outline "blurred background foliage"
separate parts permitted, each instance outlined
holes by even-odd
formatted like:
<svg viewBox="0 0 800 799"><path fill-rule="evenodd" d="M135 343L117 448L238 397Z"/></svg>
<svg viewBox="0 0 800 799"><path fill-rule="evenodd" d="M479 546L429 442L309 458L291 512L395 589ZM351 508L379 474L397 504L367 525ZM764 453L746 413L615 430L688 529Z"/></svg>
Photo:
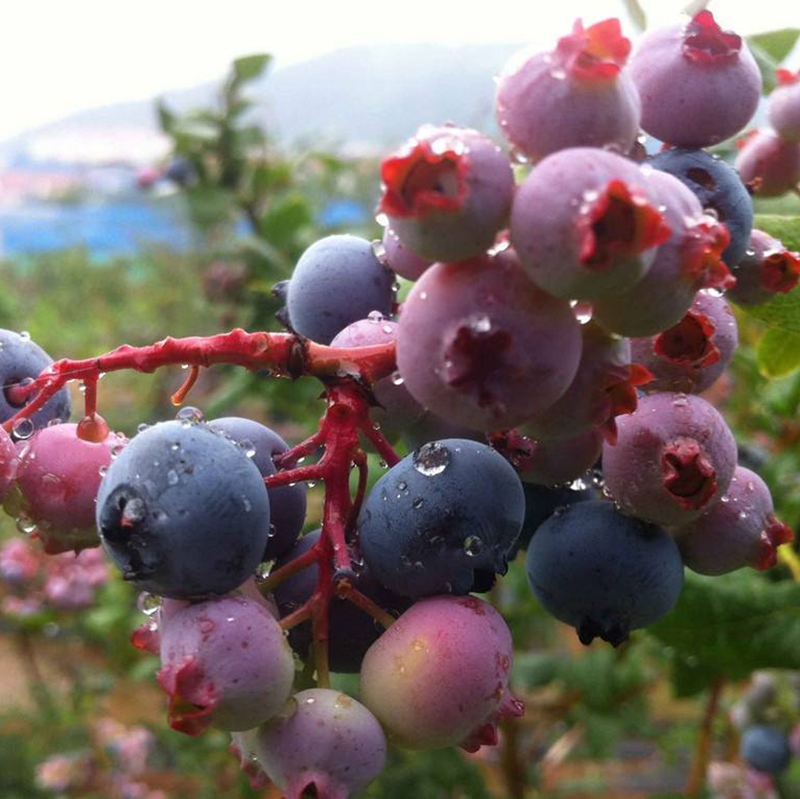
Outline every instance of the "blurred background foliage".
<svg viewBox="0 0 800 799"><path fill-rule="evenodd" d="M470 755L454 750L425 753L393 751L385 774L366 792L371 797L431 799L501 797L686 797L693 773L713 759L735 758L739 734L727 715L756 670L779 670L786 720L797 723L799 701L789 676L800 669L800 591L796 561L788 551L784 563L764 576L750 571L712 580L690 575L678 608L652 630L638 633L622 648L580 647L573 632L544 615L530 591L520 558L491 596L512 627L517 651L513 687L527 705L526 717L503 725L501 746ZM278 329L273 283L286 278L300 253L318 237L341 230L376 239L378 223L322 213L334 200L373 208L378 197L378 162L322 152L283 153L264 130L249 121L248 85L270 67L268 55L238 59L221 85L216 106L179 114L160 104L159 122L174 144L169 169L196 230L197 246L184 254L157 247L98 263L84 250L61 251L2 264L0 327L26 328L52 356L87 357L122 343L143 344L171 336L211 334L227 328ZM114 577L99 589L92 607L76 613L44 606L27 615L0 614L0 798L33 799L52 796L227 799L280 795L253 791L227 751L228 735L214 732L192 740L167 729L162 696L155 680L156 658L131 648L130 634L144 619L131 588ZM761 473L773 490L779 515L796 531L800 526L800 298L796 291L749 315L738 313L741 343L730 373L709 397L727 414L746 461ZM205 370L190 399L209 417L239 413L264 421L293 443L313 429L320 414L319 386L308 379L294 384L228 368ZM171 417L175 412L168 399L184 375L164 370L153 375L116 374L100 384L100 408L113 427L132 436L139 424ZM759 202L759 225L780 237L788 248L800 251L800 199ZM797 38L797 30L759 41L761 62L773 69ZM134 772L121 754L138 729L146 739L146 764ZM779 786L784 797L800 796L800 768L797 763ZM11 521L2 518L0 539L18 536ZM353 678L340 677L341 688L355 690ZM690 795L703 796L702 779Z"/></svg>

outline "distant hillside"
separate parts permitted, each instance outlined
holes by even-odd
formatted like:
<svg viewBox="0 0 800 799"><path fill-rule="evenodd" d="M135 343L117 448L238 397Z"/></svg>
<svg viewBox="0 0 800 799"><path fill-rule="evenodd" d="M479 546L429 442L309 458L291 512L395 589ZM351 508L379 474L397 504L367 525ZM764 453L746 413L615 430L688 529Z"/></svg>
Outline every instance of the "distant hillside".
<svg viewBox="0 0 800 799"><path fill-rule="evenodd" d="M259 121L285 143L341 144L366 148L384 148L407 138L423 122L440 123L450 121L494 133L493 111L494 77L519 44L450 46L423 44L416 45L362 46L340 50L308 61L274 70L256 87ZM154 101L123 103L83 111L0 145L0 151L6 155L22 150L30 137L97 126L123 126L156 129ZM167 102L178 111L213 102L215 87L210 84L164 94Z"/></svg>

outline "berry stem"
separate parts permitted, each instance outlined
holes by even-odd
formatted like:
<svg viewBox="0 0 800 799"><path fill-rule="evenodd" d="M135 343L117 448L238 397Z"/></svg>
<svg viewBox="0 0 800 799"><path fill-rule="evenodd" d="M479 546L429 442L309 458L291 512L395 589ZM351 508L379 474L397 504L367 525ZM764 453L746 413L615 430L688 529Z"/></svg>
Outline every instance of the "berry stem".
<svg viewBox="0 0 800 799"><path fill-rule="evenodd" d="M396 620L395 617L383 609L368 597L353 587L349 587L344 594L344 598L351 602L365 612L371 616L387 630Z"/></svg>
<svg viewBox="0 0 800 799"><path fill-rule="evenodd" d="M800 557L794 550L791 544L785 544L777 547L778 560L782 562L789 570L795 582L800 582Z"/></svg>

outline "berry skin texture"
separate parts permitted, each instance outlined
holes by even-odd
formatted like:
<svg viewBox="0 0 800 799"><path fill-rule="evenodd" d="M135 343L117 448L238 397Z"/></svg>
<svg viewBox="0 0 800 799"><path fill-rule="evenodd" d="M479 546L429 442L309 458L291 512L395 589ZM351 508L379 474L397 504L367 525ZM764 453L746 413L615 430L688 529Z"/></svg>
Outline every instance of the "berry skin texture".
<svg viewBox="0 0 800 799"><path fill-rule="evenodd" d="M668 613L678 600L683 584L683 566L675 540L662 528L622 514L608 501L595 500L574 504L556 513L539 527L528 546L527 565L529 580L534 593L546 610L558 619L574 627L582 643L588 645L596 636L616 646L628 639L629 631L651 625Z"/></svg>
<svg viewBox="0 0 800 799"><path fill-rule="evenodd" d="M362 554L371 573L383 586L401 595L413 598L442 593L465 594L473 590L486 591L493 585L496 573L504 574L507 568L508 554L521 528L525 510L522 485L512 466L500 455L487 445L467 440L447 439L427 444L405 457L381 477L364 501L358 525Z"/></svg>
<svg viewBox="0 0 800 799"><path fill-rule="evenodd" d="M774 775L781 773L787 769L791 761L791 751L788 738L780 729L769 725L753 725L744 731L741 742L741 754L743 759L749 767L761 772Z"/></svg>
<svg viewBox="0 0 800 799"><path fill-rule="evenodd" d="M721 159L701 150L674 148L660 152L647 162L652 167L672 174L684 183L698 198L704 209L713 211L729 232L730 240L721 257L731 269L745 256L752 228L754 212L751 196L734 168Z"/></svg>
<svg viewBox="0 0 800 799"><path fill-rule="evenodd" d="M513 644L509 630L499 613L489 604L474 597L452 597L436 596L417 602L389 628L367 652L361 671L360 694L364 703L377 717L391 742L400 747L412 749L436 749L458 744L472 736L497 716L521 714L521 706L507 690L513 655Z"/></svg>
<svg viewBox="0 0 800 799"><path fill-rule="evenodd" d="M616 416L634 411L637 404L636 386L647 385L652 378L647 369L631 362L630 340L611 335L595 322L590 321L582 326L582 353L576 376L564 394L550 407L526 421L522 430L534 439L545 441L573 438L597 428L611 443L616 439Z"/></svg>
<svg viewBox="0 0 800 799"><path fill-rule="evenodd" d="M480 255L492 246L497 234L507 221L514 189L514 179L510 159L490 139L475 130L447 125L439 127L427 125L420 128L415 136L382 162L381 173L384 189L378 210L387 215L390 226L402 244L422 258L431 261L457 261Z"/></svg>
<svg viewBox="0 0 800 799"><path fill-rule="evenodd" d="M306 249L296 264L286 291L286 308L292 329L320 344L329 344L336 334L350 323L366 317L374 310L389 316L392 309L394 275L378 258L371 242L352 235L332 235L319 240Z"/></svg>
<svg viewBox="0 0 800 799"><path fill-rule="evenodd" d="M678 323L691 305L698 290L705 288L728 289L734 281L721 256L731 240L727 229L713 217L704 213L698 197L676 177L666 172L655 170L648 175L648 182L663 207L666 220L672 232L669 239L659 247L652 265L644 277L630 289L596 300L593 304L593 318L611 331L623 336L640 337L656 334Z"/></svg>
<svg viewBox="0 0 800 799"><path fill-rule="evenodd" d="M104 547L127 579L146 591L175 599L203 599L233 591L253 574L266 547L270 513L267 491L256 465L232 442L204 425L172 421L157 424L136 435L110 466L97 497L97 524Z"/></svg>
<svg viewBox="0 0 800 799"><path fill-rule="evenodd" d="M768 114L769 122L783 140L789 142L800 143L800 71L793 73L784 69L778 69L775 74L779 85L768 98Z"/></svg>
<svg viewBox="0 0 800 799"><path fill-rule="evenodd" d="M14 416L26 403L15 395L15 390L36 377L53 362L51 357L25 333L18 333L10 330L0 329L0 385L3 389L0 393L0 424ZM67 421L71 412L71 402L68 390L66 386L30 417L34 429L42 428L55 419Z"/></svg>
<svg viewBox="0 0 800 799"><path fill-rule="evenodd" d="M364 611L346 599L335 596L331 599L329 622L329 663L332 671L342 673L358 673L365 653L379 636L382 628ZM275 589L274 596L282 617L296 610L310 598L316 587L319 569L313 564L285 580ZM412 601L385 588L371 575L366 567L362 566L355 570L352 586L370 598L379 606L393 615L398 615L410 606ZM305 622L292 628L289 632L289 643L304 662L309 655L312 634L310 622ZM315 530L303 536L293 549L277 560L274 568L279 568L308 551L319 540L320 530Z"/></svg>
<svg viewBox="0 0 800 799"><path fill-rule="evenodd" d="M580 356L580 327L568 303L544 293L525 275L511 249L496 254L457 263L436 263L415 283L403 307L397 331L397 365L408 391L422 405L452 423L476 430L498 430L512 427L553 403L567 389L575 374Z"/></svg>
<svg viewBox="0 0 800 799"><path fill-rule="evenodd" d="M19 503L19 514L36 525L36 535L43 541L45 553L52 554L73 550L77 552L100 544L95 523L95 502L102 478L101 471L106 469L127 443L127 439L120 434L109 432L102 441L96 443L78 438L78 424L67 423L48 426L34 433L32 437L17 445L19 460L16 473L16 485L19 493L15 501Z"/></svg>
<svg viewBox="0 0 800 799"><path fill-rule="evenodd" d="M758 130L752 132L736 143L739 149L734 165L745 185L758 197L773 197L780 196L796 188L800 180L800 143L785 140L772 130Z"/></svg>
<svg viewBox="0 0 800 799"><path fill-rule="evenodd" d="M537 164L515 193L510 222L510 238L525 271L540 288L561 298L592 300L629 288L643 277L655 257L657 246L668 239L670 232L661 214L651 202L646 175L638 165L621 156L601 149L580 147L562 150L549 156Z"/></svg>
<svg viewBox="0 0 800 799"><path fill-rule="evenodd" d="M738 329L732 309L722 297L706 292L699 292L692 306L679 323L654 336L631 340L632 358L651 372L654 378L642 388L647 392L660 391L674 391L690 393L700 393L716 382L731 361L738 342Z"/></svg>
<svg viewBox="0 0 800 799"><path fill-rule="evenodd" d="M625 153L632 148L639 130L640 104L638 94L629 73L623 69L630 51L630 41L622 35L619 20L609 19L586 28L577 20L570 35L561 38L552 53L520 53L512 57L499 77L496 100L496 115L502 131L515 151L534 162L561 149L580 146L603 147Z"/></svg>
<svg viewBox="0 0 800 799"><path fill-rule="evenodd" d="M760 230L753 230L750 241L750 248L735 269L736 284L726 295L735 303L747 306L762 304L773 298L776 293L786 293L792 290L800 280L800 253L787 250L779 240Z"/></svg>
<svg viewBox="0 0 800 799"><path fill-rule="evenodd" d="M762 83L759 69L746 43L738 35L721 29L709 11L703 10L686 23L650 30L640 40L630 62L631 75L641 97L641 126L650 135L668 144L683 147L708 147L735 135L743 129L754 115L761 97Z"/></svg>
<svg viewBox="0 0 800 799"><path fill-rule="evenodd" d="M417 280L427 268L431 265L431 261L423 259L402 243L396 233L386 226L382 239L385 260L392 271L399 276L412 281Z"/></svg>
<svg viewBox="0 0 800 799"><path fill-rule="evenodd" d="M379 424L384 435L390 438L396 438L400 433L413 425L424 414L424 409L411 395L397 373L378 381L371 387L376 401L379 405L373 408L371 414L375 423ZM379 314L372 314L370 317L353 323L338 333L331 343L332 346L349 348L389 343L396 339L398 323L384 318Z"/></svg>
<svg viewBox="0 0 800 799"><path fill-rule="evenodd" d="M724 419L714 407L698 396L664 391L641 398L634 414L618 417L618 439L615 445L605 444L602 458L606 489L625 513L665 526L678 526L692 521L708 510L727 490L733 476L737 458L735 440Z"/></svg>
<svg viewBox="0 0 800 799"><path fill-rule="evenodd" d="M377 720L364 705L347 695L335 690L317 688L302 691L290 698L281 714L260 727L256 735L255 752L259 763L267 775L283 792L286 799L301 799L313 787L313 795L325 799L345 799L365 787L377 777L384 768L387 750L385 735Z"/></svg>
<svg viewBox="0 0 800 799"><path fill-rule="evenodd" d="M743 467L737 467L728 489L720 501L714 504L707 513L687 525L671 530L678 542L686 566L701 574L720 575L748 566L760 570L770 568L777 563L777 547L792 540L793 536L790 528L776 519L771 494L763 480L755 473Z"/></svg>
<svg viewBox="0 0 800 799"><path fill-rule="evenodd" d="M169 720L172 728L190 735L199 735L210 725L231 731L252 729L278 713L290 695L295 673L293 657L279 624L262 604L239 596L227 596L177 609L163 623L160 632L161 668L157 675L159 683L169 696Z"/></svg>
<svg viewBox="0 0 800 799"><path fill-rule="evenodd" d="M306 515L307 501L306 483L299 482L294 485L278 486L267 489L270 507L270 521L267 544L263 556L264 561L271 560L288 551L296 542L302 530ZM288 444L275 432L263 424L243 417L224 417L209 422L208 427L228 437L246 450L252 445L253 454L252 459L264 479L277 472L273 458L288 450Z"/></svg>

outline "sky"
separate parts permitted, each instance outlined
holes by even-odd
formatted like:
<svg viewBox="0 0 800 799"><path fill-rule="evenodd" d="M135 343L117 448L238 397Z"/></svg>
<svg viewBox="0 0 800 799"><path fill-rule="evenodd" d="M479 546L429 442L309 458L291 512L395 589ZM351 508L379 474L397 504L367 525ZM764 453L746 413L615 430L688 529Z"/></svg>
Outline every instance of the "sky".
<svg viewBox="0 0 800 799"><path fill-rule="evenodd" d="M478 11L463 0L407 0L383 3L372 0L331 0L312 2L297 0L141 0L134 3L115 0L40 0L3 3L3 23L0 38L0 75L4 75L0 141L83 109L124 101L151 99L163 92L217 80L235 57L257 52L271 52L278 67L351 45L387 42L526 42L533 46L548 46L580 16L589 23L612 16L620 16L629 35L636 32L628 21L623 0L560 0L556 3L533 0L492 0ZM800 24L800 10L792 14L788 0L712 0L710 7L724 27L746 34ZM674 20L689 0L641 0L651 26Z"/></svg>

